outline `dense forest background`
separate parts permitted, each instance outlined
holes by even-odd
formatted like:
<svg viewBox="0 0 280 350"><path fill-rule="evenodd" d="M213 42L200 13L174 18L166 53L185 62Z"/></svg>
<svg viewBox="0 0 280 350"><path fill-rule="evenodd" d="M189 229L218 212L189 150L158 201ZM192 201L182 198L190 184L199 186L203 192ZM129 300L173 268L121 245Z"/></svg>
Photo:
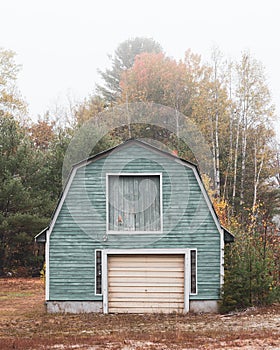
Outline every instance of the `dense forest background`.
<svg viewBox="0 0 280 350"><path fill-rule="evenodd" d="M82 125L90 120L99 125L103 123L108 128L108 121L101 117L102 113L113 107L138 102L151 102L170 107L192 122L198 127L212 152L210 163L214 174L202 174L208 192L222 224L235 235L235 243L226 247L225 280L222 307L225 311L237 308L274 302L280 300L280 237L279 233L280 183L280 153L273 126L276 116L263 65L248 52L241 53L238 61L232 61L226 58L218 48L214 48L208 61L190 50L186 51L184 59L177 61L166 54L159 43L147 38L134 38L121 43L111 57L111 67L99 72L103 83L96 86L95 92L78 102L70 101L68 106L56 106L35 121L29 118L27 102L23 100L16 84L19 68L14 61L15 53L0 47L0 276L22 276L37 275L43 265L43 248L34 243L34 236L48 225L62 188L62 172L64 157L71 139ZM143 130L134 127L133 134L125 127L110 130L92 152L97 152L117 144L129 137L144 137ZM175 134L162 133L160 141L177 152L180 157L196 161L180 139L181 126L174 117ZM149 130L149 138L156 139L157 130Z"/></svg>

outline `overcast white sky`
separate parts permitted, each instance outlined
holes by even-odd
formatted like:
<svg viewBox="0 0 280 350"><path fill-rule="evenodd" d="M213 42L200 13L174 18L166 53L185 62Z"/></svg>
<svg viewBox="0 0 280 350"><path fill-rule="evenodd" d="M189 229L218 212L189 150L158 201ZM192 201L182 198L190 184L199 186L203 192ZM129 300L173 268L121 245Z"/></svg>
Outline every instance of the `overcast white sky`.
<svg viewBox="0 0 280 350"><path fill-rule="evenodd" d="M78 99L89 96L99 79L97 69L103 69L109 65L107 54L113 53L119 43L129 38L139 36L151 37L160 43L167 54L177 59L183 58L185 51L189 48L206 59L213 45L217 45L224 54L233 58L238 58L243 50L249 49L256 59L260 60L266 68L267 76L277 110L280 115L280 0L210 0L143 0L139 1L127 0L46 0L0 0L0 47L13 50L17 53L17 62L22 65L18 86L28 103L31 115L35 118L38 114L42 114L59 100L63 100L68 94Z"/></svg>

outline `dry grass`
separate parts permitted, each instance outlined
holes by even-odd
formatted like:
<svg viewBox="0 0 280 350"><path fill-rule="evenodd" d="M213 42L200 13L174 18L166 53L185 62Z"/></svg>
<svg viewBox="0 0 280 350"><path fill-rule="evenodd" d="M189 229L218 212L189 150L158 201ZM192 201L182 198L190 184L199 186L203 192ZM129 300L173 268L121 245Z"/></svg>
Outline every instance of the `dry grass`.
<svg viewBox="0 0 280 350"><path fill-rule="evenodd" d="M144 350L189 349L280 349L280 305L275 305L268 308L252 309L231 316L213 315L196 315L192 314L184 315L164 315L160 314L150 315L130 315L126 314L118 315L86 314L75 315L55 314L46 314L44 306L44 287L41 281L37 279L0 279L0 349L48 349L52 350L81 349L93 350L100 349Z"/></svg>

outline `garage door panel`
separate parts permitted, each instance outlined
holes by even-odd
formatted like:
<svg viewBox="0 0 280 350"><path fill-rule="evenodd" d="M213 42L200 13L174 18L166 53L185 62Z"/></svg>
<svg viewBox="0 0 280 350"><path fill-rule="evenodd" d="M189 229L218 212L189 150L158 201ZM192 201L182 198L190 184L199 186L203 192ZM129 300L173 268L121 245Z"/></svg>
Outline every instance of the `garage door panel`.
<svg viewBox="0 0 280 350"><path fill-rule="evenodd" d="M118 263L129 260L131 262L136 261L140 261L141 263L147 261L153 261L158 262L162 261L163 262L170 261L174 262L177 261L181 261L181 259L182 255L180 254L118 254L114 255L110 255L110 260L114 263Z"/></svg>
<svg viewBox="0 0 280 350"><path fill-rule="evenodd" d="M159 277L155 276L152 278L146 279L148 278L143 278L143 276L136 276L129 278L126 276L120 276L120 275L116 277L114 276L108 276L110 281L113 286L115 284L120 285L127 284L132 285L135 283L139 283L144 285L147 284L157 285L158 284L173 285L171 284L177 285L181 285L185 279L180 277L175 277L171 280L169 276L163 276Z"/></svg>
<svg viewBox="0 0 280 350"><path fill-rule="evenodd" d="M178 312L178 313L182 312L181 308L176 309L172 309L172 311L171 312L169 308L160 307L156 308L151 308L149 307L147 308L143 306L144 307L137 307L122 309L124 308L116 308L111 307L110 312L111 313L126 313L143 314L162 313Z"/></svg>
<svg viewBox="0 0 280 350"><path fill-rule="evenodd" d="M137 301L138 305L138 308L151 308L155 309L160 308L172 308L177 309L182 307L182 303L174 301L175 302L166 301L158 302L154 301L150 301L143 299ZM133 301L125 301L118 300L110 302L111 307L120 308L124 308L122 309L129 308L135 308L135 302Z"/></svg>
<svg viewBox="0 0 280 350"><path fill-rule="evenodd" d="M139 302L137 306L136 306L134 302L130 303L124 302L122 303L118 301L119 302L112 303L110 306L110 312L113 313L163 313L178 312L182 312L183 304L181 303L158 303L152 302L148 303L147 301L143 302Z"/></svg>
<svg viewBox="0 0 280 350"><path fill-rule="evenodd" d="M172 299L172 302L182 302L181 293L172 293L172 295L169 293L163 293L155 292L153 293L146 293L140 296L136 293L131 293L128 295L125 293L112 293L110 298L110 302L117 301L137 301L141 302L146 301L156 301L160 300L160 302L168 302L170 303Z"/></svg>
<svg viewBox="0 0 280 350"><path fill-rule="evenodd" d="M134 270L134 271L131 269L127 271L123 270L122 271L118 270L113 271L111 270L108 272L108 276L113 278L122 277L128 278L131 277L133 278L138 277L148 279L156 278L159 279L163 277L169 279L170 281L173 277L181 279L182 277L182 272L184 271L176 271L168 269L166 271L162 270L155 270L151 271L143 270L142 271L138 270Z"/></svg>
<svg viewBox="0 0 280 350"><path fill-rule="evenodd" d="M162 293L180 293L180 294L184 292L184 288L181 284L170 286L172 285L165 285L163 284L159 286L148 286L144 285L140 286L132 286L128 285L120 287L117 285L114 287L113 292L111 290L111 296L112 294L113 293L125 293L123 294L132 293L158 293L160 289L161 294Z"/></svg>
<svg viewBox="0 0 280 350"><path fill-rule="evenodd" d="M130 313L157 312L170 312L174 311L181 312L184 310L184 255L134 255L108 256L108 304L109 312L126 312Z"/></svg>
<svg viewBox="0 0 280 350"><path fill-rule="evenodd" d="M127 258L124 257L119 260L116 258L111 261L114 267L122 268L127 268L127 261L128 261L133 264L134 267L138 267L142 268L143 266L148 264L149 266L160 267L164 266L168 267L173 266L178 267L176 266L181 266L181 259L177 258L171 259L173 258L167 257L166 259L162 257L158 259L150 258L140 259L144 256L140 255L131 260Z"/></svg>
<svg viewBox="0 0 280 350"><path fill-rule="evenodd" d="M183 270L178 267L179 266L171 267L170 268L170 264L166 264L166 266L162 266L156 267L149 264L143 264L143 266L139 267L134 266L126 267L111 267L109 271L110 272L116 273L117 272L121 273L122 272L128 273L129 272L134 272L136 271L140 273L142 272L146 272L148 267L154 271L161 272L180 272Z"/></svg>

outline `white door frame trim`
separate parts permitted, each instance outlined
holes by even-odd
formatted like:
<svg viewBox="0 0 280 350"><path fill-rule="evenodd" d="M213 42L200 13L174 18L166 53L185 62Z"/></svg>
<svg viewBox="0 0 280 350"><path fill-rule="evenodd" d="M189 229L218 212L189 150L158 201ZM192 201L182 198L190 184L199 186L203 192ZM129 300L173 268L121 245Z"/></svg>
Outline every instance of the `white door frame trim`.
<svg viewBox="0 0 280 350"><path fill-rule="evenodd" d="M186 249L110 249L102 251L102 280L103 302L103 310L104 314L108 314L109 310L108 309L108 256L113 255L134 255L138 254L145 255L153 255L158 254L169 255L176 255L176 254L185 256L184 263L184 311L185 313L189 312L189 306L190 284L190 248Z"/></svg>

